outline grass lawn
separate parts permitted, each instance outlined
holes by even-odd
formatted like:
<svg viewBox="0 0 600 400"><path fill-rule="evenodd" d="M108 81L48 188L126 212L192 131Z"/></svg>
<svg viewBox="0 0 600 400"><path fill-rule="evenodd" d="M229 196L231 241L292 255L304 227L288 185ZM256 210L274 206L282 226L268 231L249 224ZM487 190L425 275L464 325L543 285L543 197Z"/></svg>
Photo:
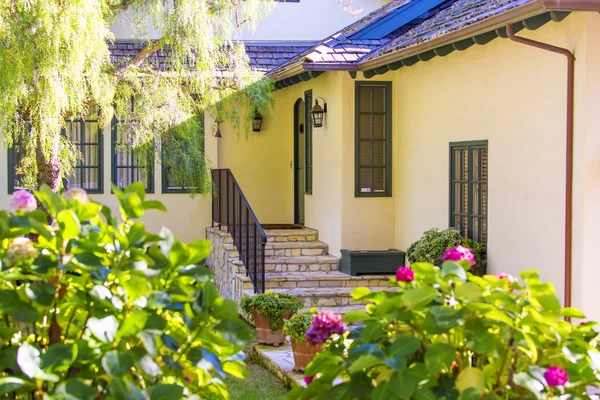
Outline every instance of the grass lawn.
<svg viewBox="0 0 600 400"><path fill-rule="evenodd" d="M246 368L250 373L249 377L244 380L237 379L229 376L225 381L232 400L282 400L286 398L287 390L279 379L262 367L254 364L249 364Z"/></svg>

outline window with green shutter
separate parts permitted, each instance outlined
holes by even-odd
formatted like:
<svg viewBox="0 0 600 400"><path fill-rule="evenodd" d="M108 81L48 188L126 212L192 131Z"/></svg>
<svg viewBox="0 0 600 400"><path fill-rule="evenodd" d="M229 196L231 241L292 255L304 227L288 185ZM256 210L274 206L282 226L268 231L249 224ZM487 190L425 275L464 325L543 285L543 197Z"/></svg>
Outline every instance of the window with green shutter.
<svg viewBox="0 0 600 400"><path fill-rule="evenodd" d="M355 159L355 197L388 197L392 195L391 183L392 179L392 140L391 136L392 128L391 109L392 87L391 82L356 82Z"/></svg>
<svg viewBox="0 0 600 400"><path fill-rule="evenodd" d="M472 141L466 142L450 143L450 226L459 230L464 237L470 238L476 241L485 243L487 239L487 218L488 212L487 208L488 190L488 141Z"/></svg>

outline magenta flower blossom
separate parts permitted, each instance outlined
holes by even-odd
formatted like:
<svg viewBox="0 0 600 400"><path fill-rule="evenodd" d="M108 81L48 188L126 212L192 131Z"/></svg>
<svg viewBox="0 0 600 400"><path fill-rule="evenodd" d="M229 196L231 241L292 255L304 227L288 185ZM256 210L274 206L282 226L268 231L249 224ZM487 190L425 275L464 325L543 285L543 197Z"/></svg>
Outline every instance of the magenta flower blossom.
<svg viewBox="0 0 600 400"><path fill-rule="evenodd" d="M505 273L499 273L495 276L500 279L506 279L508 280L510 284L512 284L516 282L516 278L513 276L509 274Z"/></svg>
<svg viewBox="0 0 600 400"><path fill-rule="evenodd" d="M14 213L18 211L29 212L37 210L37 202L33 194L25 190L18 190L13 193L10 203L9 207L10 211Z"/></svg>
<svg viewBox="0 0 600 400"><path fill-rule="evenodd" d="M346 330L346 325L341 322L342 314L336 314L328 310L326 310L314 317L312 325L305 334L308 343L315 345L321 344L327 341L333 334L343 334Z"/></svg>
<svg viewBox="0 0 600 400"><path fill-rule="evenodd" d="M306 385L310 385L310 383L314 380L315 376L313 374L312 376L308 376L304 378L304 383L305 381Z"/></svg>
<svg viewBox="0 0 600 400"><path fill-rule="evenodd" d="M567 372L559 367L555 366L550 366L544 374L544 377L548 386L562 386L568 382L568 376Z"/></svg>
<svg viewBox="0 0 600 400"><path fill-rule="evenodd" d="M453 248L446 250L443 255L441 260L442 262L447 261L467 261L473 266L476 264L474 256L470 249L464 247L459 245Z"/></svg>
<svg viewBox="0 0 600 400"><path fill-rule="evenodd" d="M89 199L87 194L85 190L80 188L69 188L64 194L64 198L67 200L71 200L73 199L85 204L89 203Z"/></svg>
<svg viewBox="0 0 600 400"><path fill-rule="evenodd" d="M413 270L408 267L402 266L401 266L397 269L396 276L396 281L399 282L412 282L414 279L415 275Z"/></svg>

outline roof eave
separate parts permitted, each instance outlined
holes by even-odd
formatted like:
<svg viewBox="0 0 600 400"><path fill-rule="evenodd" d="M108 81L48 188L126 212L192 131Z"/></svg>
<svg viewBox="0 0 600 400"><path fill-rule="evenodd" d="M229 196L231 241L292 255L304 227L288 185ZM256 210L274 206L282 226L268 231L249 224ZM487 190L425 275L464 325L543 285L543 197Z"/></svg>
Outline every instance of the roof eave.
<svg viewBox="0 0 600 400"><path fill-rule="evenodd" d="M548 11L590 11L594 12L596 11L600 11L600 3L596 0L543 0L543 7Z"/></svg>
<svg viewBox="0 0 600 400"><path fill-rule="evenodd" d="M379 57L359 63L359 70L368 70L382 66L398 60L417 55L426 51L430 50L487 32L504 27L509 24L516 23L523 20L550 11L544 7L542 0L536 0L536 1L520 6L494 17L489 18L474 24L420 44L406 48L396 52L385 54Z"/></svg>
<svg viewBox="0 0 600 400"><path fill-rule="evenodd" d="M278 81L306 71L329 71L333 70L352 71L360 71L369 70L386 65L397 60L411 57L436 48L504 27L509 24L513 24L534 16L550 11L600 11L600 2L596 0L537 0L515 8L497 16L489 18L474 24L431 40L396 52L385 54L377 58L357 63L310 63L304 62L295 64L286 69L276 72L267 74L271 79Z"/></svg>

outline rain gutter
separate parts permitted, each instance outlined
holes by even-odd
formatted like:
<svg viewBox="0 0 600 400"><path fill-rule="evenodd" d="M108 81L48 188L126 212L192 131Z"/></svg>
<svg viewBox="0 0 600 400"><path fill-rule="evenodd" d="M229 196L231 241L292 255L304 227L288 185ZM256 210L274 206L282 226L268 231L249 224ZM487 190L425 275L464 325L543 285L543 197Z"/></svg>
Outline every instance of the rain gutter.
<svg viewBox="0 0 600 400"><path fill-rule="evenodd" d="M574 79L575 57L571 51L563 48L521 37L515 36L513 24L506 25L506 31L509 39L515 42L547 51L566 56L567 60L566 126L566 171L565 194L565 214L564 245L565 249L564 270L564 307L570 307L572 300L572 234L573 190L573 151L574 129Z"/></svg>

